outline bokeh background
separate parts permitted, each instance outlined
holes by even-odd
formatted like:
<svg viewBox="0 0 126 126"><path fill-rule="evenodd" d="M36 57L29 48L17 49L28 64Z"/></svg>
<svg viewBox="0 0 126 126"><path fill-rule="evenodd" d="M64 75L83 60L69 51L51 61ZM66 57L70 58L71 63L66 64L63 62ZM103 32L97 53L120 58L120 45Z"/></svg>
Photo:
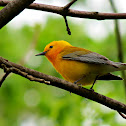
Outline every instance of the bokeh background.
<svg viewBox="0 0 126 126"><path fill-rule="evenodd" d="M88 49L101 54L105 56L114 61L118 61L118 55L114 24L114 20L108 20L100 21L88 19L83 19L68 17L68 21L72 34L70 37L67 33L65 23L62 17L55 14L40 11L30 10L26 9L26 10L16 17L8 24L0 30L0 56L4 57L10 61L17 63L29 68L39 71L43 73L62 78L55 70L49 61L44 57L35 57L35 54L42 52L46 44L52 41L57 40L65 40L71 43L72 45ZM35 82L31 82L28 80L18 75L10 74L8 78L5 81L0 89L0 125L3 126L125 126L126 122L117 112L95 102L76 95L64 90L51 86L49 86ZM124 86L122 81L98 81L94 88L95 91L102 94L106 96L117 100L121 102L125 103L126 99ZM109 1L103 0L80 0L74 4L71 8L73 9L90 11L107 12L112 12L112 10ZM120 25L121 35L123 42L123 49L125 61L126 63L126 52L125 54L126 46L126 20L120 20ZM36 0L35 2L55 5L62 6L66 5L70 1L66 0L56 0L58 1L52 0L50 3L50 0ZM119 1L115 0L116 7L119 12L126 12L125 4L124 0ZM4 75L3 71L4 70L0 69L0 79ZM115 75L121 75L121 72L114 72ZM86 88L90 88L88 85Z"/></svg>

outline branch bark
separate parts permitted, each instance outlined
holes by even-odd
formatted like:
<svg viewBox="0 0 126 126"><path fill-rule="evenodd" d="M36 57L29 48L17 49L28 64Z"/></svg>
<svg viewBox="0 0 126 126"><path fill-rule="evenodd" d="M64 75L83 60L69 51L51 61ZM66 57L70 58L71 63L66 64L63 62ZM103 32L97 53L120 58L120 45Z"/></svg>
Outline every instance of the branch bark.
<svg viewBox="0 0 126 126"><path fill-rule="evenodd" d="M26 78L32 81L36 81L42 83L46 83L48 85L57 86L55 87L61 88L65 90L69 91L76 94L89 99L95 101L108 107L119 112L121 112L125 114L126 114L126 105L122 103L110 98L105 96L92 91L88 89L84 88L72 83L66 81L49 75L44 74L39 72L22 66L9 61L8 60L1 57L0 58L0 68L4 69L3 66L7 66L5 67L8 68L10 72L17 74ZM29 78L33 78L34 79L29 79ZM6 70L5 71L6 73ZM51 82L48 82L49 81Z"/></svg>
<svg viewBox="0 0 126 126"><path fill-rule="evenodd" d="M0 1L0 3L4 4L5 2L6 4L6 5L0 12L0 29L4 26L16 16L21 12L29 5L35 0L19 0L7 1L9 2L5 1L1 0L3 1Z"/></svg>
<svg viewBox="0 0 126 126"><path fill-rule="evenodd" d="M68 16L82 18L96 19L98 20L113 19L126 19L126 13L105 13L95 12L81 11L70 9L68 9L68 13L67 11L66 16ZM64 14L63 9L63 7L53 6L51 5L41 4L34 3L27 7L29 9L39 10L48 12L55 13L61 15L63 15ZM6 4L7 4L11 1L5 0L1 0L0 2L0 6L6 6ZM19 1L21 0L17 0Z"/></svg>

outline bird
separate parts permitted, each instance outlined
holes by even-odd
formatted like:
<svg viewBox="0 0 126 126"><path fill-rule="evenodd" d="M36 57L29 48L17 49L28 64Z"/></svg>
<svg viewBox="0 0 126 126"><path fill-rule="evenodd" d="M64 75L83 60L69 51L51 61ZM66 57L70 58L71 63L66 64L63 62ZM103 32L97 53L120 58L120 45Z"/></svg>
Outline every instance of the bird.
<svg viewBox="0 0 126 126"><path fill-rule="evenodd" d="M90 50L78 47L73 46L69 43L67 41L61 40L59 41L53 41L46 45L46 46L44 49L44 51L36 55L37 56L41 56L43 55L47 57L47 58L52 64L58 73L60 73L63 78L68 81L78 85L81 84L82 86L89 85L93 84L92 85L90 89L93 89L94 83L95 85L96 80L122 80L122 78L118 76L111 74L111 72L118 71L126 70L126 63L116 62L114 62L110 60L104 56L99 54L95 52L90 51Z"/></svg>

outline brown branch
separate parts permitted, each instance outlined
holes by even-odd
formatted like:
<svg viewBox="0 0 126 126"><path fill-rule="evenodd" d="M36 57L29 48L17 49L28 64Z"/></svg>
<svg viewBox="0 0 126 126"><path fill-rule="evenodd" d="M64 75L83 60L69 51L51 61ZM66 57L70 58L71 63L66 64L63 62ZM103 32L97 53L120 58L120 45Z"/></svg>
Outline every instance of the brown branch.
<svg viewBox="0 0 126 126"><path fill-rule="evenodd" d="M67 16L82 18L97 19L97 20L112 19L126 19L126 13L105 13L95 12L81 11L70 9L69 10L66 15ZM27 7L29 9L39 10L48 12L55 13L61 15L62 15L63 11L63 7L54 6L50 5L40 4L34 3ZM5 0L1 0L0 2L0 6L4 6L10 2L11 1Z"/></svg>
<svg viewBox="0 0 126 126"><path fill-rule="evenodd" d="M122 49L123 44L122 46L122 40L120 31L119 22L118 20L114 20L115 26L115 31L117 43L118 55L119 62L124 62L123 47ZM124 82L125 95L126 97L126 76L125 71L120 72L122 73L122 76L124 79L123 83ZM113 1L114 0L110 0L110 2L113 12L117 13L117 10Z"/></svg>
<svg viewBox="0 0 126 126"><path fill-rule="evenodd" d="M4 2L8 2L5 4L7 4L0 12L0 29L4 26L16 16L22 11L35 0L19 0L7 1L9 2L5 1L1 0L3 1L0 1L0 3L4 4Z"/></svg>
<svg viewBox="0 0 126 126"><path fill-rule="evenodd" d="M14 73L22 76L30 80L48 84L54 86L61 88L70 92L72 92L76 94L89 99L95 101L108 107L115 110L123 113L126 114L126 105L113 99L109 98L105 96L92 91L85 88L83 88L77 85L66 81L49 75L44 74L39 72L22 66L9 61L1 57L0 58L0 68L2 68L3 70L2 64L3 64L8 68ZM34 79L29 79L29 78L33 78ZM51 82L48 82L49 81Z"/></svg>
<svg viewBox="0 0 126 126"><path fill-rule="evenodd" d="M6 67L5 64L1 64L1 66L4 70L4 72L7 72L5 74L0 81L0 87L1 87L3 82L4 82L7 77L11 72L9 69L9 68Z"/></svg>
<svg viewBox="0 0 126 126"><path fill-rule="evenodd" d="M122 113L118 111L119 114L125 119L126 119L126 115L125 115Z"/></svg>
<svg viewBox="0 0 126 126"><path fill-rule="evenodd" d="M6 72L8 73L5 73L5 74L0 81L0 86L1 88L2 84L10 73Z"/></svg>
<svg viewBox="0 0 126 126"><path fill-rule="evenodd" d="M28 74L29 73L24 72L19 69L16 68L12 66L7 68L8 67L4 64L1 65L2 67L6 72L7 73L8 73L12 72L22 76L23 77L24 77L30 80L30 81L34 81L47 84L51 84L50 83L49 81L46 81L43 79L38 78L34 77L33 76Z"/></svg>
<svg viewBox="0 0 126 126"><path fill-rule="evenodd" d="M72 0L71 2L64 6L64 8L68 10L72 4L76 2L78 0Z"/></svg>
<svg viewBox="0 0 126 126"><path fill-rule="evenodd" d="M63 16L65 21L67 33L70 35L71 35L71 33L68 23L66 16Z"/></svg>

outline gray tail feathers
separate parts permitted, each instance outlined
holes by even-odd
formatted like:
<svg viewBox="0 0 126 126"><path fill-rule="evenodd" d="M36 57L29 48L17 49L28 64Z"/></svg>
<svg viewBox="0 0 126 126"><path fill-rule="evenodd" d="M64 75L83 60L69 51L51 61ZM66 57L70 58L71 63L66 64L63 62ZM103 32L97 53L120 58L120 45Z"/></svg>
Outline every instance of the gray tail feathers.
<svg viewBox="0 0 126 126"><path fill-rule="evenodd" d="M118 68L116 68L120 71L121 70L126 70L126 63L121 63L117 62L116 65Z"/></svg>

